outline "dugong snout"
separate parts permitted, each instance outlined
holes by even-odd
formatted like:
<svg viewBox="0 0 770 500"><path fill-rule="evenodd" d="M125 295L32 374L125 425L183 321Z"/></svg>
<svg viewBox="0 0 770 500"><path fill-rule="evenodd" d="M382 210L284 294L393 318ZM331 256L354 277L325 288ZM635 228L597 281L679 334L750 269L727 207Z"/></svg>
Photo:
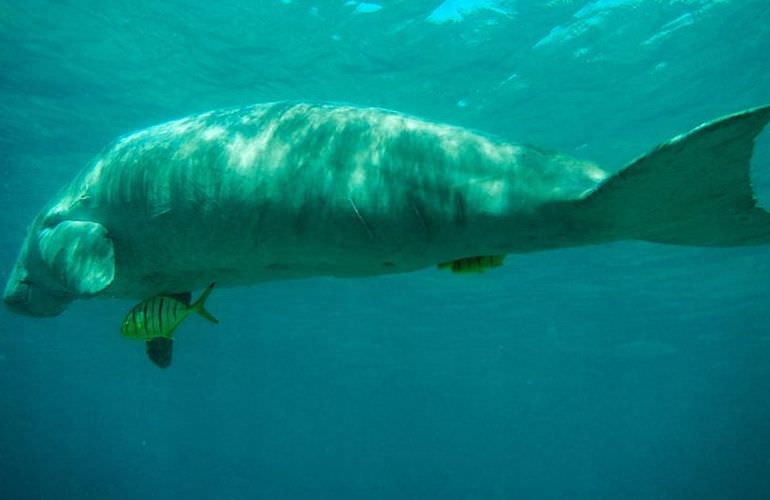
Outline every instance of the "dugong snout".
<svg viewBox="0 0 770 500"><path fill-rule="evenodd" d="M67 306L74 298L62 293L53 292L36 284L30 280L26 271L21 263L18 263L6 286L3 298L5 305L14 312L36 317L55 316L63 312Z"/></svg>

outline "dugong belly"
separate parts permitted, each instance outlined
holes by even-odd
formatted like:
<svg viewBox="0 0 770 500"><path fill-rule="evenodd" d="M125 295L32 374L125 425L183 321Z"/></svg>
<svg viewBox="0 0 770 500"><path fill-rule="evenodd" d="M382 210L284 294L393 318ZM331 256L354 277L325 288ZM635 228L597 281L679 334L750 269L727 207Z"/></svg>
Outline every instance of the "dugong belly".
<svg viewBox="0 0 770 500"><path fill-rule="evenodd" d="M320 275L360 276L409 271L468 256L528 251L567 245L565 222L544 221L543 207L556 202L580 199L596 187L607 175L592 163L497 140L461 128L427 122L391 111L341 106L279 103L201 114L143 130L121 138L96 159L34 222L24 250L28 269L56 261L66 277L55 292L70 299L93 295L143 298L153 294L192 290L214 281L223 286ZM33 269L17 270L23 280L41 281ZM98 255L76 263L94 244Z"/></svg>

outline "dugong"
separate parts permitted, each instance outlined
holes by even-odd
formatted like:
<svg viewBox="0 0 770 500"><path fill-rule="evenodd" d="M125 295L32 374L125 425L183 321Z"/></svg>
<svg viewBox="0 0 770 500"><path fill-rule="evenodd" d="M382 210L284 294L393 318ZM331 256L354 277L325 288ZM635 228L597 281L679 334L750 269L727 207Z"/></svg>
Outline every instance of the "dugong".
<svg viewBox="0 0 770 500"><path fill-rule="evenodd" d="M3 301L16 312L37 316L58 315L75 299L98 297L146 298L158 294L183 293L216 282L218 286L248 285L264 281L321 276L353 277L406 272L475 257L498 264L502 255L631 239L682 245L715 246L756 245L770 242L770 214L757 206L750 183L749 166L755 139L770 119L770 106L755 108L707 123L663 144L613 174L591 162L382 109L284 102L203 113L149 128L117 139L34 218L6 287Z"/></svg>

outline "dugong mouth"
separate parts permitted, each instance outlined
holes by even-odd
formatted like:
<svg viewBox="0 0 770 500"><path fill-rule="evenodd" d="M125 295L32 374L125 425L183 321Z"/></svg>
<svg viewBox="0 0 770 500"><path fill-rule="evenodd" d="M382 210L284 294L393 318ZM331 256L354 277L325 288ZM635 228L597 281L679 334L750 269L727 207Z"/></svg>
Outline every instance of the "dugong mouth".
<svg viewBox="0 0 770 500"><path fill-rule="evenodd" d="M61 314L72 300L72 298L62 294L48 292L26 280L14 280L12 276L6 287L3 299L6 306L13 312L25 315L37 317L46 317L55 316Z"/></svg>

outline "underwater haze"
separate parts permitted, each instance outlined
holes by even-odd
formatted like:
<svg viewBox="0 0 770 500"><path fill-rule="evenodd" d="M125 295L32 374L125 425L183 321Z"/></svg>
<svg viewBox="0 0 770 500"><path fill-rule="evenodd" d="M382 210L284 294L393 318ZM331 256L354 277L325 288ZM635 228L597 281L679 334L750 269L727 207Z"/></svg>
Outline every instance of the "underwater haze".
<svg viewBox="0 0 770 500"><path fill-rule="evenodd" d="M770 498L770 247L700 248L623 242L507 257L505 266L473 277L435 270L365 279L318 278L215 290L207 304L219 326L192 316L177 330L173 365L164 371L147 361L142 343L121 337L120 324L135 302L123 300L81 300L56 318L30 318L0 310L0 499L492 498ZM614 172L663 141L719 116L770 103L770 3L766 0L346 0L156 1L0 0L0 228L0 282L6 282L29 224L44 204L114 138L145 127L198 112L279 100L320 101L382 107L593 160ZM770 208L770 130L759 137L752 173L761 205Z"/></svg>

